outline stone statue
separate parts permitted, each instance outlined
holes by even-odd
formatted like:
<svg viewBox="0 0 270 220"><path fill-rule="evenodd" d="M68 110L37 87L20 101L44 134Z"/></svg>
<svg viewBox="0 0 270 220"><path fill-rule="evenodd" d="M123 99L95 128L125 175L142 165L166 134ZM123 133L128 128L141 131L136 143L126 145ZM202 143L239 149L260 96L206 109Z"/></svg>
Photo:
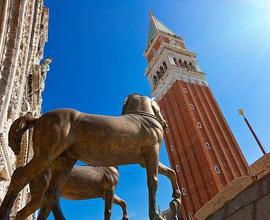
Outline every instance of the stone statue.
<svg viewBox="0 0 270 220"><path fill-rule="evenodd" d="M155 220L162 219L156 211L156 201L157 177L159 166L159 151L163 135L163 127L168 126L162 116L158 104L148 97L136 94L128 95L123 108L122 115L117 117L86 114L70 109L61 109L48 112L37 119L29 117L22 117L18 119L13 123L9 137L10 147L18 154L20 150L20 141L22 133L28 129L34 126L33 141L34 157L26 166L16 170L12 176L11 182L7 193L0 208L0 219L5 220L9 219L10 210L17 195L20 190L35 177L48 169L58 157L64 154L71 160L72 168L76 160L78 159L94 166L114 166L130 164L140 164L146 167L147 173L147 181L149 192L149 214L150 220ZM173 193L174 198L180 198L180 193L179 189L175 189ZM54 195L58 201L60 195Z"/></svg>

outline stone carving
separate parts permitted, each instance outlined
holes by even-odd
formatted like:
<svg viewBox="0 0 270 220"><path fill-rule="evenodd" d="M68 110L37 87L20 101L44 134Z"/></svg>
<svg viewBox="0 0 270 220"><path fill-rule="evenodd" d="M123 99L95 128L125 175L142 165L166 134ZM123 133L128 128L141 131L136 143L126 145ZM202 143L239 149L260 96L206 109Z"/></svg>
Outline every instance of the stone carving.
<svg viewBox="0 0 270 220"><path fill-rule="evenodd" d="M9 179L17 165L21 166L31 159L29 140L32 138L28 131L24 139L21 154L16 158L8 146L7 139L9 127L14 120L29 110L36 113L34 115L40 115L41 105L42 99L38 97L41 96L42 91L33 95L33 99L29 99L28 92L28 87L29 83L28 76L33 74L33 65L37 65L41 69L40 62L43 58L44 46L47 41L48 29L48 11L43 5L43 0L26 0L22 1L14 0L5 0L0 8L1 19L0 20L0 110L0 179L1 177L0 186L1 190L0 195L0 202L4 196L7 187L9 183ZM17 209L22 208L27 200L27 188L21 192L14 205L12 214L16 215ZM33 83L36 89L40 85L41 75L33 77Z"/></svg>
<svg viewBox="0 0 270 220"><path fill-rule="evenodd" d="M163 135L163 127L167 126L166 122L163 118L156 102L147 97L136 94L127 97L122 111L123 115L118 117L92 115L81 113L75 110L69 109L56 110L45 114L40 118L36 119L27 115L16 120L11 126L9 138L9 143L12 150L18 154L20 150L20 141L22 133L34 125L34 135L33 140L34 156L27 166L17 169L13 174L9 188L0 209L0 218L4 220L9 219L9 214L13 203L19 191L38 174L45 171L58 157L64 153L68 155L71 159L79 159L92 165L97 166L113 166L138 163L146 167L149 192L149 216L151 220L162 219L156 212L156 206L155 195L157 187L157 175L159 167L159 150ZM178 188L172 193L176 199L180 198L180 192Z"/></svg>

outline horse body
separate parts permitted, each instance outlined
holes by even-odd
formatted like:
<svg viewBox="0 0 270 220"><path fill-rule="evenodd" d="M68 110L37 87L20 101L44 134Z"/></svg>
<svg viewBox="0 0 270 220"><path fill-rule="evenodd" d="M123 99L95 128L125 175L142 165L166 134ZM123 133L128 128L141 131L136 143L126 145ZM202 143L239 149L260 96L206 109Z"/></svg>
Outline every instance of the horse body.
<svg viewBox="0 0 270 220"><path fill-rule="evenodd" d="M90 115L81 113L75 110L65 109L53 111L45 114L34 121L31 119L26 120L25 125L21 130L24 131L28 128L30 128L29 123L34 124L33 145L34 153L34 157L26 166L16 170L13 175L7 192L0 209L0 219L5 220L9 219L9 214L15 199L20 190L36 176L49 168L54 161L62 155L66 154L75 160L79 159L94 166L111 166L136 163L145 165L147 173L147 183L149 191L149 216L151 220L162 219L156 212L156 200L155 196L157 188L157 177L159 166L159 151L163 135L163 127L166 126L166 122L163 118L157 103L148 97L135 94L128 96L123 109L123 115L119 117L101 116ZM112 203L105 203L105 207L111 207ZM110 219L110 212L105 219ZM18 120L25 120L19 118Z"/></svg>
<svg viewBox="0 0 270 220"><path fill-rule="evenodd" d="M34 177L34 178L30 183L31 201L16 215L16 220L23 220L40 207L40 212L37 220L46 220L52 209L55 219L61 220L65 219L62 213L59 203L59 194L60 196L70 200L81 200L97 198L103 198L106 204L114 203L118 205L122 208L123 216L122 220L128 220L126 203L115 194L115 189L118 183L119 175L117 168L113 167L73 166L75 161L65 154L53 162L51 166L45 171ZM105 207L105 219L110 211L110 207Z"/></svg>
<svg viewBox="0 0 270 220"><path fill-rule="evenodd" d="M102 167L80 166L74 166L74 167L68 180L63 187L61 191L61 197L71 200L80 200L96 198L100 197L105 198L105 191L116 187L118 180L119 175L117 169L114 167Z"/></svg>
<svg viewBox="0 0 270 220"><path fill-rule="evenodd" d="M113 166L125 164L143 163L143 152L148 148L156 144L162 140L162 126L153 119L151 118L140 118L137 116L124 115L117 117L85 114L71 109L59 109L44 114L38 121L35 128L38 132L34 132L34 142L43 138L56 140L60 143L57 150L58 152L68 150L68 155L94 166ZM40 132L44 127L50 129L45 132ZM145 126L154 126L153 128L149 129Z"/></svg>
<svg viewBox="0 0 270 220"><path fill-rule="evenodd" d="M62 161L67 159L65 155L55 161L48 171L34 178L34 182L31 182L30 187L32 198L31 200L23 210L19 212L16 218L22 220L31 214L35 208L37 208L41 202L40 213L37 220L46 220L52 208L55 219L65 219L61 211L58 200L55 196L55 194L61 194L61 197L71 200L81 200L97 198L103 198L105 202L105 220L110 211L110 207L106 206L106 204L114 203L118 205L122 208L123 216L123 220L128 220L126 203L114 193L118 183L119 175L118 170L114 167L103 167L81 166L74 166L71 172L70 176L64 175L68 179L64 184L59 175L60 174L69 167L64 165ZM39 184L47 179L48 172L51 172L51 178L49 179L50 185L43 185ZM56 186L60 184L60 188Z"/></svg>

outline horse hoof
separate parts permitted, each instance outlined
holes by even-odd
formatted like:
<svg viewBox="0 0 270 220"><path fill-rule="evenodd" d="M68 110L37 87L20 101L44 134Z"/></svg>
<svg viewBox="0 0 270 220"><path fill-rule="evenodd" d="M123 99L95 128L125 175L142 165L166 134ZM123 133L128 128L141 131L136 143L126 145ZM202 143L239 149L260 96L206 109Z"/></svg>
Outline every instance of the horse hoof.
<svg viewBox="0 0 270 220"><path fill-rule="evenodd" d="M121 219L123 220L128 220L128 217L126 216Z"/></svg>

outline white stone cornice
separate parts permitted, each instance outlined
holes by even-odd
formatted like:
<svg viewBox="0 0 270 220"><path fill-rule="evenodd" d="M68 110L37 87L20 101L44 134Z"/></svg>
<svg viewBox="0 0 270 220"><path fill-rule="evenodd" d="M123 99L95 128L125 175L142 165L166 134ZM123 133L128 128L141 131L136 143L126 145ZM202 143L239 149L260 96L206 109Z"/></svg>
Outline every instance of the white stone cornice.
<svg viewBox="0 0 270 220"><path fill-rule="evenodd" d="M180 81L186 82L188 83L201 85L206 86L208 86L208 84L203 74L202 75L201 77L195 76L197 75L188 74L184 72L182 73L177 72L179 71L170 71L163 77L159 83L152 91L151 95L159 100L160 99L164 96L174 83L179 80Z"/></svg>

